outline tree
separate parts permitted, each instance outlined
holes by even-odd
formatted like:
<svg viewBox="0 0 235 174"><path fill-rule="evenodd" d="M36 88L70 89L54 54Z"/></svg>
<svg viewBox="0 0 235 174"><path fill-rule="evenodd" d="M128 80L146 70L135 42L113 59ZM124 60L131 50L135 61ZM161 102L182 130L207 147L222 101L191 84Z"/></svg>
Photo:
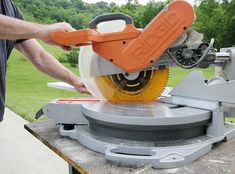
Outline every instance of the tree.
<svg viewBox="0 0 235 174"><path fill-rule="evenodd" d="M127 4L119 6L114 6L116 7L112 8L112 12L121 12L126 14L132 17L133 17L135 25L135 26L140 28L140 23L138 17L138 12L142 6L142 5L139 4L137 0L128 0L127 3Z"/></svg>
<svg viewBox="0 0 235 174"><path fill-rule="evenodd" d="M216 47L218 48L230 46L235 43L234 24L235 13L234 0L230 1L222 1L222 2L214 0L204 0L196 7L195 7L197 19L195 23L194 24L194 29L204 34L206 40L208 41L212 38L215 38L216 43Z"/></svg>
<svg viewBox="0 0 235 174"><path fill-rule="evenodd" d="M139 10L138 15L139 24L141 28L143 28L155 17L156 17L159 12L163 9L166 4L163 2L156 2L153 0L152 0L148 2L146 6L144 6Z"/></svg>

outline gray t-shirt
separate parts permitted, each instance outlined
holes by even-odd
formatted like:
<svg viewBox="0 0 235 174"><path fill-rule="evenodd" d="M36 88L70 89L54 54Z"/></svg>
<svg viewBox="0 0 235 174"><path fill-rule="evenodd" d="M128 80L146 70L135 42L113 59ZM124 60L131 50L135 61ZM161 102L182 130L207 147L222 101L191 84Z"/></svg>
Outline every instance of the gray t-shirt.
<svg viewBox="0 0 235 174"><path fill-rule="evenodd" d="M12 40L1 40L0 38L0 123L3 119L4 109L5 98L6 84L5 86L6 70L7 69L6 64L7 60L10 55L15 44L25 41L26 40L16 40L18 41ZM23 16L22 15L15 5L11 0L0 0L0 14L1 14L23 20Z"/></svg>

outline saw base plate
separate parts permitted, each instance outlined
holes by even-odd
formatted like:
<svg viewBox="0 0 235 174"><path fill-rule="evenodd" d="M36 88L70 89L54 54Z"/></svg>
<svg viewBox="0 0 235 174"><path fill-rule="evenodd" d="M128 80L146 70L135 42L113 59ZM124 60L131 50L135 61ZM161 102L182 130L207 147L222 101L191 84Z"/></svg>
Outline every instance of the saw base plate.
<svg viewBox="0 0 235 174"><path fill-rule="evenodd" d="M149 165L155 168L172 168L186 165L206 154L212 149L213 145L224 140L228 140L235 136L235 125L227 124L224 123L224 116L217 102L177 97L166 97L160 102L147 103L117 104L113 104L96 100L88 101L81 101L62 103L57 100L50 102L43 108L43 112L50 118L54 119L60 126L60 135L68 137L76 140L87 148L104 154L106 159L119 164L132 165ZM177 136L178 140L173 136Z"/></svg>
<svg viewBox="0 0 235 174"><path fill-rule="evenodd" d="M76 140L86 147L97 152L104 153L106 160L111 161L120 165L140 166L149 165L155 168L173 168L182 166L187 165L209 152L212 148L214 143L217 143L221 141L221 138L204 135L192 138L182 140L164 141L142 141L128 140L104 135L90 130L87 126L83 125L79 125L75 126L73 130L64 130L63 125L60 128L60 134L63 136L69 137ZM228 132L224 136L235 133L235 125L226 125Z"/></svg>
<svg viewBox="0 0 235 174"><path fill-rule="evenodd" d="M215 132L216 123L210 124L213 120L217 120L221 113L214 112L213 115L210 111L202 109L196 109L192 107L184 107L179 105L157 102L145 104L123 104L115 105L104 102L82 102L78 104L68 104L69 107L80 108L81 112L75 117L79 120L76 124L76 120L69 120L70 117L64 117L67 113L62 113L66 124L61 124L60 129L60 134L76 140L86 147L97 152L103 153L106 159L115 163L127 165L150 165L154 168L171 168L183 166L188 164L204 155L210 151L215 143L234 137L235 133L235 126L230 124L224 124L224 122L217 122L223 126L223 131L220 136L210 136L209 131ZM59 112L60 105L57 104L55 109L58 114ZM81 118L86 119L87 123L85 122L81 123ZM64 128L70 124L72 125L71 129ZM71 118L74 115L70 111Z"/></svg>
<svg viewBox="0 0 235 174"><path fill-rule="evenodd" d="M105 102L95 102L88 104L82 104L82 112L86 118L89 122L89 126L92 131L106 135L114 137L127 139L132 140L146 141L163 140L167 140L182 139L189 138L205 134L207 126L211 119L211 115L210 111L174 105L168 104L164 104L159 102L131 104L113 104Z"/></svg>

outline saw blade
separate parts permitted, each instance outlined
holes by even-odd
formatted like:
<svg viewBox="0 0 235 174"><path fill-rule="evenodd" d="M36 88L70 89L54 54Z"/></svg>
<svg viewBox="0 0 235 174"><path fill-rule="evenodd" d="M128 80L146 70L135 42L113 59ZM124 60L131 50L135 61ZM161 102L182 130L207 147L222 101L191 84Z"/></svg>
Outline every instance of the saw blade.
<svg viewBox="0 0 235 174"><path fill-rule="evenodd" d="M143 70L135 73L127 74L122 70L110 62L104 59L97 54L93 51L91 46L85 46L81 48L79 55L79 63L80 75L85 85L89 91L94 97L112 102L143 102L154 101L160 95L167 83L169 74L169 70L167 68L163 69L153 69ZM125 27L125 22L118 20L112 21L105 22L97 27L100 32L113 32L114 29L120 31Z"/></svg>
<svg viewBox="0 0 235 174"><path fill-rule="evenodd" d="M136 77L137 78L129 79L123 74L119 74L104 76L96 77L95 81L97 86L102 94L106 99L107 100L111 102L148 102L156 100L161 94L163 91L167 83L169 75L169 69L165 68L166 69L159 69L140 71Z"/></svg>

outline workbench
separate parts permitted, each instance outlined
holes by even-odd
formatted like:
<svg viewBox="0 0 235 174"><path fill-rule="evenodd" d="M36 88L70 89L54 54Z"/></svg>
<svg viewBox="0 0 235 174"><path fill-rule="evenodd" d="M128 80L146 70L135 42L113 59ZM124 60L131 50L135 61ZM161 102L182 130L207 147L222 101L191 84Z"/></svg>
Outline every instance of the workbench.
<svg viewBox="0 0 235 174"><path fill-rule="evenodd" d="M38 139L54 152L65 160L69 165L70 174L78 174L80 173L84 174L88 173L95 174L154 174L173 174L177 173L182 174L219 174L223 173L226 174L235 173L235 139L215 145L213 150L211 152L187 166L182 167L173 169L154 169L149 166L136 167L128 166L121 166L117 164L106 161L103 154L97 153L88 149L84 147L78 142L74 140L64 137L60 136L59 132L58 127L53 120L48 120L44 121L40 121L32 123L26 124L25 129Z"/></svg>

